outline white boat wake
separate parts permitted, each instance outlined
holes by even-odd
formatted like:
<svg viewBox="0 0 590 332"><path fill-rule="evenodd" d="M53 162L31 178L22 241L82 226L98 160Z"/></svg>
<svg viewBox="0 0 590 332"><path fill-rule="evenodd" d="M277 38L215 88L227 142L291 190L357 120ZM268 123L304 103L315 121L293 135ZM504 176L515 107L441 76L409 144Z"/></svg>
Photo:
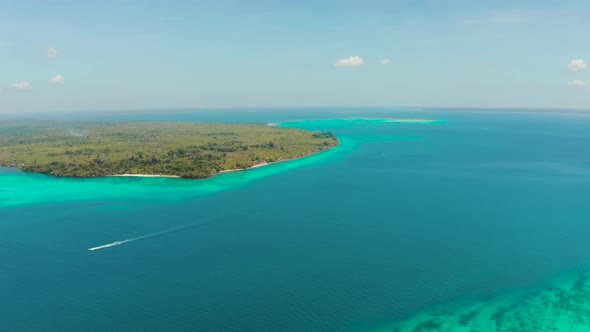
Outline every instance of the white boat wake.
<svg viewBox="0 0 590 332"><path fill-rule="evenodd" d="M133 238L122 240L117 241L110 243L94 247L88 249L89 251L93 251L112 247L135 241L152 237L179 230L187 227L180 227L176 228L159 232L152 233L145 235Z"/></svg>
<svg viewBox="0 0 590 332"><path fill-rule="evenodd" d="M145 235L127 239L115 241L110 243L94 247L88 248L88 251L94 251L108 248L113 247L132 242L145 239L178 231L198 226L209 224L231 216L225 216L211 219L207 222L198 222L184 225L168 229L163 231L151 233ZM257 210L253 210L249 211L246 211L243 215L251 214L257 212ZM237 214L235 217L239 217Z"/></svg>
<svg viewBox="0 0 590 332"><path fill-rule="evenodd" d="M91 251L98 250L106 248L120 245L125 243L129 241L126 240L124 241L116 241L112 243L107 244L95 247L90 248L87 250Z"/></svg>

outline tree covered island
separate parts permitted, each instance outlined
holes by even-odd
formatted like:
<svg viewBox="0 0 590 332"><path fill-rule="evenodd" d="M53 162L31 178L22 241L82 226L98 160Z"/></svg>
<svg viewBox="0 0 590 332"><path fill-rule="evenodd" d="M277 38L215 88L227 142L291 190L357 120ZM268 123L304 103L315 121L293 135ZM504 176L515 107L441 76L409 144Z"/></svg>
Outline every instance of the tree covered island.
<svg viewBox="0 0 590 332"><path fill-rule="evenodd" d="M339 140L335 135L292 128L283 128L258 124L197 123L187 122L51 121L0 121L0 166L12 167L26 171L61 176L83 177L138 174L179 176L185 178L207 178L224 171L244 169L263 164L306 156L339 145Z"/></svg>

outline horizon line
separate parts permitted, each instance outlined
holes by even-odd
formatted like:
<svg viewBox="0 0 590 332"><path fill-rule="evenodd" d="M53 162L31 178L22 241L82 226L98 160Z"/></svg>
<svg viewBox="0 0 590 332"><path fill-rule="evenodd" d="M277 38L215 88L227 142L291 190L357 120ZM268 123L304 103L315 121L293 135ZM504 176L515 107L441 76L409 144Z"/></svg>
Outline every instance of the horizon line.
<svg viewBox="0 0 590 332"><path fill-rule="evenodd" d="M63 114L76 113L80 114L111 113L154 113L177 112L191 112L219 110L269 110L273 109L280 110L293 110L297 109L302 110L325 109L388 109L402 111L440 110L447 111L501 111L532 112L536 111L547 112L590 112L590 108L572 108L544 107L511 107L507 106L499 107L463 106L286 106L214 106L198 107L142 108L115 108L100 110L93 109L89 110L56 110L34 111L16 111L0 112L0 116L5 115L40 114Z"/></svg>

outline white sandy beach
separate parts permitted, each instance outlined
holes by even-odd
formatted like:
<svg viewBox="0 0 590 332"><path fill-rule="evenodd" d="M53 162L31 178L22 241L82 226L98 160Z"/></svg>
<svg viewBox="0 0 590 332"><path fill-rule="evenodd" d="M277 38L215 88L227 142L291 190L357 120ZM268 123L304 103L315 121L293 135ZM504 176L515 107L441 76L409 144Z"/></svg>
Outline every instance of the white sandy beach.
<svg viewBox="0 0 590 332"><path fill-rule="evenodd" d="M272 163L265 162L264 163L256 164L250 167L241 169L233 169L225 170L218 172L218 174L232 172L242 171L256 168L264 166L271 164ZM279 162L281 161L276 161Z"/></svg>
<svg viewBox="0 0 590 332"><path fill-rule="evenodd" d="M163 175L145 174L122 174L120 175L111 175L109 176L116 177L157 177L176 178L180 178L180 176L170 175Z"/></svg>
<svg viewBox="0 0 590 332"><path fill-rule="evenodd" d="M272 162L263 162L252 166L247 168L233 169L223 170L218 172L217 174L244 171L253 169L273 164L278 163L285 162L297 159L302 158L334 148L340 145L339 141L338 144L330 148L303 156L299 156L294 158L286 159L282 159ZM170 175L165 175L143 174L123 174L119 175L110 175L116 177L155 177L176 178L181 178L180 176Z"/></svg>
<svg viewBox="0 0 590 332"><path fill-rule="evenodd" d="M112 177L155 177L174 178L180 178L180 176L172 175L166 175L146 174L121 174L117 175L109 175ZM271 163L265 162L263 163L257 164L247 168L241 169L235 169L225 170L218 172L218 174L223 173L242 171L250 169L252 169L268 165ZM280 160L283 161L287 161L285 160ZM281 161L276 161L279 162Z"/></svg>

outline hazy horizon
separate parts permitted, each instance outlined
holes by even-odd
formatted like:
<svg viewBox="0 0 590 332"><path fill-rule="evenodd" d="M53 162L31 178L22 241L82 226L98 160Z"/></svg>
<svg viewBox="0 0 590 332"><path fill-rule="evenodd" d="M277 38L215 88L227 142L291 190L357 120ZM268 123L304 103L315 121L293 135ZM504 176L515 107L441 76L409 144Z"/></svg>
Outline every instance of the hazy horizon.
<svg viewBox="0 0 590 332"><path fill-rule="evenodd" d="M5 115L28 115L43 114L47 115L70 114L101 114L134 113L182 113L220 111L266 112L273 111L279 112L298 111L306 112L313 111L338 110L344 111L367 112L378 110L386 110L400 112L434 112L438 111L445 112L498 112L531 113L565 113L590 114L590 108L552 108L506 107L455 107L449 106L445 107L395 106L305 106L301 107L291 106L221 106L217 107L213 107L153 108L131 108L125 109L121 108L103 109L58 110L46 110L14 111L0 112L0 116Z"/></svg>

